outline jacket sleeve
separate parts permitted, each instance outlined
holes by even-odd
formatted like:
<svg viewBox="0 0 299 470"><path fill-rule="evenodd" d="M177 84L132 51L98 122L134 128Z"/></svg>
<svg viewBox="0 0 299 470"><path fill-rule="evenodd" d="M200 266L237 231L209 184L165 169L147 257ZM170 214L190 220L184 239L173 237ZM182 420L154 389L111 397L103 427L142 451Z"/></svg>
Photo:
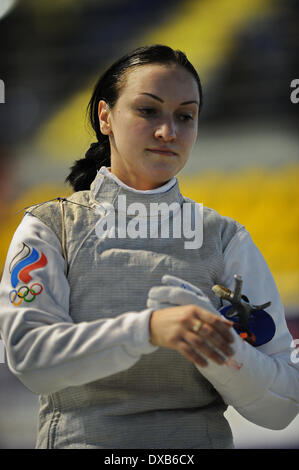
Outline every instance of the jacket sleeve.
<svg viewBox="0 0 299 470"><path fill-rule="evenodd" d="M114 318L108 318L74 324L69 313L69 286L65 273L65 261L61 253L61 246L55 234L41 221L30 214L26 214L16 231L9 248L0 287L0 331L5 346L8 365L10 369L31 391L42 394L51 393L69 386L76 386L111 375L129 368L135 364L143 354L150 353L158 349L149 342L149 320L153 309L146 309L140 312L125 312Z"/></svg>
<svg viewBox="0 0 299 470"><path fill-rule="evenodd" d="M284 311L276 285L269 269L263 257L246 230L242 228L235 235L228 246L224 254L225 267L222 281L223 285L233 290L234 286L233 276L238 273L243 279L243 292L249 299L252 304L262 304L270 300L272 305L266 309L274 321L275 325L275 333L272 339L259 347L253 347L234 332L235 340L232 346L235 351L234 356L224 365L217 365L209 360L209 365L205 368L197 367L200 371L213 385L227 404L232 406L244 417L255 424L272 429L283 429L295 418L299 411L299 362L292 337L286 325Z"/></svg>

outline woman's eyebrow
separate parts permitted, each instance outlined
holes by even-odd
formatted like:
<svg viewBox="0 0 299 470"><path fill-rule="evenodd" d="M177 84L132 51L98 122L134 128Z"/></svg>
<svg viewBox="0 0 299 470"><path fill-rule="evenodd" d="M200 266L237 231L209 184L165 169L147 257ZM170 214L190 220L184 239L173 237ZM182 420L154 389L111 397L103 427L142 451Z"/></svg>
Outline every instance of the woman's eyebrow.
<svg viewBox="0 0 299 470"><path fill-rule="evenodd" d="M144 92L145 93L140 93L143 95L147 95L163 103L165 102L160 98L153 94ZM193 103L197 104L199 107L199 105L198 101L194 100L190 100L192 101L188 101L180 103L180 105L185 105Z"/></svg>

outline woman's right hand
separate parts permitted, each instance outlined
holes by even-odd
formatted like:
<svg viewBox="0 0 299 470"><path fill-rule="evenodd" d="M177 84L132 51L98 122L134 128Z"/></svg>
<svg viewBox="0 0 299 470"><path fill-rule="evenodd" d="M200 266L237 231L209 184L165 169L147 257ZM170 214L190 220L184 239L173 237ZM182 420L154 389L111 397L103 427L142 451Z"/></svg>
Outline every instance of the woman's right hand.
<svg viewBox="0 0 299 470"><path fill-rule="evenodd" d="M197 305L181 305L153 311L150 320L150 340L152 344L176 350L183 355L189 360L199 366L204 367L208 365L207 358L220 365L225 363L229 357L234 354L231 344L235 340L230 330L233 323Z"/></svg>

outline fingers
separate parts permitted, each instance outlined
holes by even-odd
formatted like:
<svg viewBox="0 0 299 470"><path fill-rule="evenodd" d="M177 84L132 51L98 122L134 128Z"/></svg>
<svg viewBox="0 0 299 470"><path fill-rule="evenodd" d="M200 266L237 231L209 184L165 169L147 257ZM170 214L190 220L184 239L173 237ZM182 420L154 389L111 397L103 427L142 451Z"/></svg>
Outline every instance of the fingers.
<svg viewBox="0 0 299 470"><path fill-rule="evenodd" d="M215 339L211 341L205 337L200 334L197 335L191 331L186 334L186 339L191 346L199 353L205 357L210 359L220 365L225 363L228 357L232 356L234 352L232 348L228 344L220 338Z"/></svg>
<svg viewBox="0 0 299 470"><path fill-rule="evenodd" d="M230 321L212 313L205 309L201 307L194 306L195 308L195 319L199 319L203 322L203 326L200 330L200 334L208 339L211 339L213 343L213 338L217 343L217 337L219 340L219 334L226 341L232 343L234 340L234 336L230 330L233 324L234 323Z"/></svg>
<svg viewBox="0 0 299 470"><path fill-rule="evenodd" d="M233 323L227 320L212 314L209 312L201 308L200 310L196 309L195 314L191 322L189 330L185 334L185 339L193 348L204 356L212 360L218 364L224 364L228 358L234 354L234 351L230 344L235 340L230 330ZM194 331L194 326L196 327Z"/></svg>
<svg viewBox="0 0 299 470"><path fill-rule="evenodd" d="M178 346L177 350L182 354L190 361L200 366L201 367L206 367L208 364L207 360L196 351L186 342L182 340Z"/></svg>
<svg viewBox="0 0 299 470"><path fill-rule="evenodd" d="M189 317L189 321L185 321L180 332L180 336L175 339L177 343L176 348L186 357L193 362L203 367L208 365L207 358L220 365L224 364L234 353L231 343L235 340L230 330L232 323L225 319L223 320L208 312L200 318L200 322L198 323L199 318L197 310ZM210 322L208 323L203 320L203 316ZM197 332L194 331L194 326L198 328Z"/></svg>
<svg viewBox="0 0 299 470"><path fill-rule="evenodd" d="M188 359L192 362L202 367L206 367L208 364L207 358L211 360L220 365L222 365L226 362L229 357L233 355L234 351L228 346L224 343L219 349L212 344L208 342L203 338L193 333L189 332L183 339L178 342L176 349L184 355Z"/></svg>
<svg viewBox="0 0 299 470"><path fill-rule="evenodd" d="M209 359L218 364L224 364L228 358L234 354L231 344L234 340L233 334L229 331L233 323L196 305L186 305L154 310L151 316L150 329L151 340L153 344L177 350L192 362L202 367L207 366ZM193 330L197 323L198 330Z"/></svg>

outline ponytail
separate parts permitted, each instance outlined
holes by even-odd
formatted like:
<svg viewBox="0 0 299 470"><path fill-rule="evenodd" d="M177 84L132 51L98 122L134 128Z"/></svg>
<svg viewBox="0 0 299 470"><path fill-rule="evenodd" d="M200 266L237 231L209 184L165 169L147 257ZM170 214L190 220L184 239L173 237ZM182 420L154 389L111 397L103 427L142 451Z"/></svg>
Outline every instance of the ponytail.
<svg viewBox="0 0 299 470"><path fill-rule="evenodd" d="M86 153L84 158L75 161L74 165L71 167L71 171L65 181L71 184L74 190L77 191L88 190L97 173L101 166L111 167L110 154L110 145L108 136L102 135L103 137L101 142L96 142L91 144L90 147Z"/></svg>

